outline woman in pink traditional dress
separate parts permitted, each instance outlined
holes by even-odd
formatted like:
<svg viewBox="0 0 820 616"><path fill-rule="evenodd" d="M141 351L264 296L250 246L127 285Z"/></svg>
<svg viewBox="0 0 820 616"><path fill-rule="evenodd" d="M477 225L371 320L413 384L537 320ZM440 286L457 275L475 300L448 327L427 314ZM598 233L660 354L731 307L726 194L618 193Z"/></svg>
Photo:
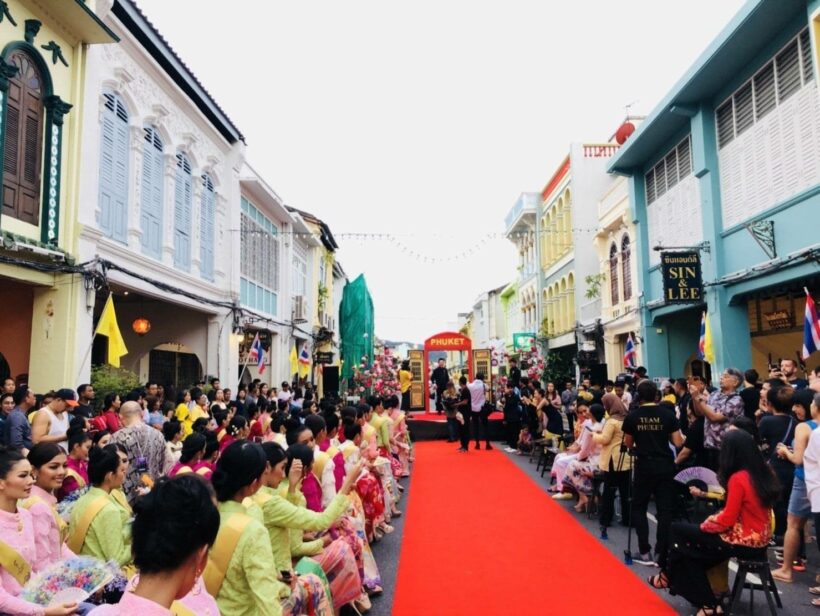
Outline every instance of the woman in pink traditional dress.
<svg viewBox="0 0 820 616"><path fill-rule="evenodd" d="M206 566L209 548L214 544L219 528L220 519L209 484L201 479L188 474L169 479L161 479L149 494L137 500L134 507L135 518L132 527L132 546L135 564L139 571L139 578L123 595L118 604L101 606L91 611L92 616L133 616L169 616L173 614L189 614L199 616L218 616L219 612L216 602L206 591L200 577ZM196 524L192 524L189 513L196 511Z"/></svg>
<svg viewBox="0 0 820 616"><path fill-rule="evenodd" d="M18 506L18 501L30 498L33 486L32 467L19 450L0 447L0 536L4 546L4 555L0 557L0 613L12 616L61 616L73 614L78 607L76 603L45 607L20 599L19 595L28 578L47 564L40 560L35 540L35 528L31 511Z"/></svg>
<svg viewBox="0 0 820 616"><path fill-rule="evenodd" d="M400 409L397 404L390 409L389 416L392 422L391 429L391 440L393 444L393 453L397 455L402 468L401 477L409 477L410 471L411 445L406 422L406 413Z"/></svg>
<svg viewBox="0 0 820 616"><path fill-rule="evenodd" d="M212 473L212 469L203 462L202 459L206 450L206 437L200 433L192 433L183 443L179 461L172 467L168 473L169 478L183 474L194 473L209 479Z"/></svg>
<svg viewBox="0 0 820 616"><path fill-rule="evenodd" d="M61 500L76 490L85 488L89 485L88 470L88 457L92 442L91 437L81 429L70 427L68 434L68 454L66 462L66 474L56 494L57 498Z"/></svg>
<svg viewBox="0 0 820 616"><path fill-rule="evenodd" d="M65 544L68 529L66 523L56 512L57 499L54 495L59 489L66 476L66 456L62 448L55 443L42 442L33 446L29 452L27 458L31 465L35 483L32 487L31 496L21 504L31 512L35 530L35 540L37 548L38 558L45 566L75 555Z"/></svg>

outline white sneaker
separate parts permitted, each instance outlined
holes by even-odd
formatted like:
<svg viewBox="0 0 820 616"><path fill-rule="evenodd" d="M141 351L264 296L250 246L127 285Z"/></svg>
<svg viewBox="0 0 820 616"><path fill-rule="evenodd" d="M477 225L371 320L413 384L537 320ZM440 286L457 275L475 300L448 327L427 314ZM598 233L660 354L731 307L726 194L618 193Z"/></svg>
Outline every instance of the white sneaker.
<svg viewBox="0 0 820 616"><path fill-rule="evenodd" d="M508 453L513 453L517 451L516 449L509 447L507 447L503 450Z"/></svg>

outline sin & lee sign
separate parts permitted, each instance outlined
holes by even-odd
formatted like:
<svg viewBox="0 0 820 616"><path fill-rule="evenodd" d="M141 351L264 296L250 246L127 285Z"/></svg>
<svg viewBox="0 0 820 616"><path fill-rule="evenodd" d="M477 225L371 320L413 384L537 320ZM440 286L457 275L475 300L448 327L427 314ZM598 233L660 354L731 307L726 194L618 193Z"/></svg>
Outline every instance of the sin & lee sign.
<svg viewBox="0 0 820 616"><path fill-rule="evenodd" d="M661 266L663 281L665 303L696 303L701 302L703 297L700 255L696 252L668 252L661 254Z"/></svg>

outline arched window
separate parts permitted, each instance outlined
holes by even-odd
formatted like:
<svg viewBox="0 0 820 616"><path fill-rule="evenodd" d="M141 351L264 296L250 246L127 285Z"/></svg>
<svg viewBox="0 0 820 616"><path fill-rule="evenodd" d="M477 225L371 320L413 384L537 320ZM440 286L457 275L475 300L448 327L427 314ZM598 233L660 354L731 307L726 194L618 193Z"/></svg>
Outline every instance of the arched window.
<svg viewBox="0 0 820 616"><path fill-rule="evenodd" d="M174 265L186 271L190 268L191 249L192 203L193 186L192 181L192 170L190 162L183 152L176 155L177 163L174 202Z"/></svg>
<svg viewBox="0 0 820 616"><path fill-rule="evenodd" d="M621 245L621 259L622 265L623 291L624 301L629 300L632 295L631 264L631 250L630 239L628 235L624 235Z"/></svg>
<svg viewBox="0 0 820 616"><path fill-rule="evenodd" d="M141 196L141 228L142 232L141 243L144 254L160 259L162 242L163 201L164 197L163 182L163 143L156 128L148 126L144 128L144 135L142 165Z"/></svg>
<svg viewBox="0 0 820 616"><path fill-rule="evenodd" d="M203 187L200 208L200 270L202 277L210 280L214 279L215 227L215 194L213 181L208 174L202 174Z"/></svg>
<svg viewBox="0 0 820 616"><path fill-rule="evenodd" d="M39 225L44 109L45 83L37 65L27 51L19 49L12 52L7 62L17 67L18 73L8 82L7 107L4 145L3 178L3 214L35 225Z"/></svg>
<svg viewBox="0 0 820 616"><path fill-rule="evenodd" d="M570 272L568 276L569 311L569 328L575 329L576 317L574 273Z"/></svg>
<svg viewBox="0 0 820 616"><path fill-rule="evenodd" d="M610 288L611 304L613 307L619 303L618 280L619 276L618 259L618 250L617 246L614 242L610 247L609 256Z"/></svg>
<svg viewBox="0 0 820 616"><path fill-rule="evenodd" d="M122 100L114 93L103 93L104 106L101 132L99 191L100 227L105 235L118 241L126 242L128 185L129 145L128 113Z"/></svg>

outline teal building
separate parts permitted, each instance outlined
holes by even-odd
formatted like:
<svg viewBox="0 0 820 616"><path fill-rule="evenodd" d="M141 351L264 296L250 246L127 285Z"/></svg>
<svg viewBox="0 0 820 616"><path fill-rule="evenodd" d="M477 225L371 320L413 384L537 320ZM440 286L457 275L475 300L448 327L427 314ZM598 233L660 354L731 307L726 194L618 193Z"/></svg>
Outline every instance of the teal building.
<svg viewBox="0 0 820 616"><path fill-rule="evenodd" d="M693 374L713 374L729 366L767 373L769 364L800 356L806 287L817 301L820 294L820 237L817 232L820 213L820 95L818 91L820 0L749 0L610 161L608 172L628 176L631 214L637 227L638 284L643 324L641 355L652 376L678 377ZM673 305L664 301L661 252L683 250L700 253L704 291L700 301ZM697 355L702 311L707 311L713 337L714 367L700 361ZM808 358L808 368L820 364L820 356Z"/></svg>

